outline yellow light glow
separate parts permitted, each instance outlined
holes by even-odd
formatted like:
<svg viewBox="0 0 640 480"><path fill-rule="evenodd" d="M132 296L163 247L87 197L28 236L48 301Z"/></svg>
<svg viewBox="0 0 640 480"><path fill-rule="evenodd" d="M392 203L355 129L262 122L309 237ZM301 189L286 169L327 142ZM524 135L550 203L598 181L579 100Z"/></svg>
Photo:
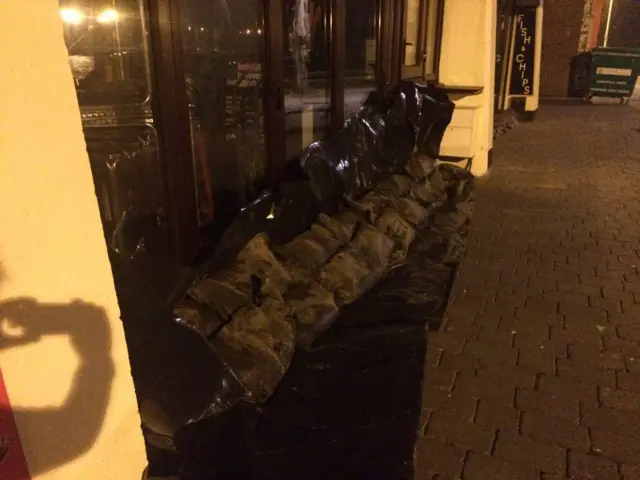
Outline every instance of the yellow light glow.
<svg viewBox="0 0 640 480"><path fill-rule="evenodd" d="M63 22L69 24L78 25L84 21L85 16L80 10L73 8L61 8L60 11L60 16Z"/></svg>
<svg viewBox="0 0 640 480"><path fill-rule="evenodd" d="M102 23L112 23L117 21L119 17L117 10L110 8L111 9L106 9L101 12L96 18L97 22Z"/></svg>
<svg viewBox="0 0 640 480"><path fill-rule="evenodd" d="M262 30L260 29L258 29L257 32L259 35L262 34Z"/></svg>
<svg viewBox="0 0 640 480"><path fill-rule="evenodd" d="M251 30L249 29L247 29L246 32L247 35L251 34Z"/></svg>

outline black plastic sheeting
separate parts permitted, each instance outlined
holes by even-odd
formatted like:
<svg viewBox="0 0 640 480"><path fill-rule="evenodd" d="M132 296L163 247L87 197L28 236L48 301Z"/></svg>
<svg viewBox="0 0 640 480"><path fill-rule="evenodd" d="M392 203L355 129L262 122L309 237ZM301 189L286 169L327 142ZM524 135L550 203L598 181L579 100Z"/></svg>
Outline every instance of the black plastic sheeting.
<svg viewBox="0 0 640 480"><path fill-rule="evenodd" d="M473 198L471 174L454 166L435 166L427 157L435 157L454 108L452 102L434 86L402 82L383 97L372 95L363 107L346 121L343 130L309 146L298 161L288 166L284 182L277 191L267 191L242 210L217 240L207 263L196 270L138 257L134 262L114 257L112 261L149 455L151 475L179 474L181 478L302 479L323 478L378 479L411 478L413 451L420 412L427 329L438 327L464 243ZM295 257L295 241L304 247L314 246L315 256ZM363 281L352 289L353 267L362 269ZM332 284L342 268L348 268L338 287ZM281 305L297 307L295 315Z"/></svg>

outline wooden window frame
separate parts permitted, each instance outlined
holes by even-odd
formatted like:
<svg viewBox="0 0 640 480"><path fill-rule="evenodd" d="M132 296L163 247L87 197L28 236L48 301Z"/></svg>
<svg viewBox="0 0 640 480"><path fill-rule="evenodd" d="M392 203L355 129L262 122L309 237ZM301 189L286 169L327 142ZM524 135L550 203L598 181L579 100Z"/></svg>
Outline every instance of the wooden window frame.
<svg viewBox="0 0 640 480"><path fill-rule="evenodd" d="M174 260L189 265L200 251L200 237L197 208L198 203L191 140L190 122L184 66L179 0L147 0L147 10L149 17L150 58L152 69L154 122L160 137L160 156L164 174L167 215ZM276 188L281 181L286 161L286 113L284 107L284 49L283 0L264 0L265 35L264 82L264 130L267 155L267 171L271 187ZM401 79L404 54L404 0L380 0L376 75L380 86L385 88ZM345 61L346 0L331 0L330 59L332 69L331 80L331 131L338 131L344 123ZM426 37L421 33L421 42Z"/></svg>

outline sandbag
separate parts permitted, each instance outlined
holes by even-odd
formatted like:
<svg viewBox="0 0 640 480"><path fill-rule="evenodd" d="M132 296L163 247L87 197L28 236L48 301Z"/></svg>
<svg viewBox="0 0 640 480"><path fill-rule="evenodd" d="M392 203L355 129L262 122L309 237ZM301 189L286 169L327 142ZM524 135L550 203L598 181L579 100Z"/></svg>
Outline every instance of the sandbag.
<svg viewBox="0 0 640 480"><path fill-rule="evenodd" d="M263 402L274 392L289 366L294 350L295 341L293 319L289 310L284 304L268 298L261 307L250 305L241 307L232 318L211 341L211 345L222 360L236 376L245 389L245 400L255 403Z"/></svg>
<svg viewBox="0 0 640 480"><path fill-rule="evenodd" d="M349 248L355 251L367 261L373 270L381 270L385 269L389 262L389 258L394 247L394 241L388 237L379 229L371 225L366 224L362 224L359 228L354 238L349 244Z"/></svg>
<svg viewBox="0 0 640 480"><path fill-rule="evenodd" d="M411 198L403 197L405 198L391 199L390 204L400 215L404 219L414 227L420 227L427 222L429 213L426 209L417 202Z"/></svg>
<svg viewBox="0 0 640 480"><path fill-rule="evenodd" d="M313 224L311 229L297 236L290 242L286 244L273 247L275 253L288 265L292 267L298 268L302 271L309 272L319 267L327 262L331 256L341 247L341 241L333 235L329 229L319 224Z"/></svg>
<svg viewBox="0 0 640 480"><path fill-rule="evenodd" d="M344 209L330 217L323 213L318 216L318 223L326 228L344 245L348 243L352 239L358 225L362 218L357 212L350 210Z"/></svg>
<svg viewBox="0 0 640 480"><path fill-rule="evenodd" d="M328 291L318 283L310 279L300 279L292 284L284 296L285 305L290 308L295 321L296 345L308 349L322 333L330 329L338 315L338 310L333 293Z"/></svg>
<svg viewBox="0 0 640 480"><path fill-rule="evenodd" d="M325 265L320 270L317 276L318 282L328 291L334 293L338 307L353 302L365 292L371 289L380 276L372 268L364 258L354 251L344 251L337 254Z"/></svg>
<svg viewBox="0 0 640 480"><path fill-rule="evenodd" d="M391 256L391 263L395 264L403 260L406 256L410 246L416 236L416 232L408 222L402 218L398 212L391 208L386 208L376 221L375 226L386 235L395 241L396 245Z"/></svg>

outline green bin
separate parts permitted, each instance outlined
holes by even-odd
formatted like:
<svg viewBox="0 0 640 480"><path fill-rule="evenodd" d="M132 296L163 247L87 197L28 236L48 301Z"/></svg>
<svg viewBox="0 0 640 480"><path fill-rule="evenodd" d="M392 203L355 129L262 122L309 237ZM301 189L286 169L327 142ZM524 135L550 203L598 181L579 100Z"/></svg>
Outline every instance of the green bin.
<svg viewBox="0 0 640 480"><path fill-rule="evenodd" d="M640 70L640 49L624 48L596 47L591 52L588 98L599 97L619 98L622 102L627 102L633 93Z"/></svg>

